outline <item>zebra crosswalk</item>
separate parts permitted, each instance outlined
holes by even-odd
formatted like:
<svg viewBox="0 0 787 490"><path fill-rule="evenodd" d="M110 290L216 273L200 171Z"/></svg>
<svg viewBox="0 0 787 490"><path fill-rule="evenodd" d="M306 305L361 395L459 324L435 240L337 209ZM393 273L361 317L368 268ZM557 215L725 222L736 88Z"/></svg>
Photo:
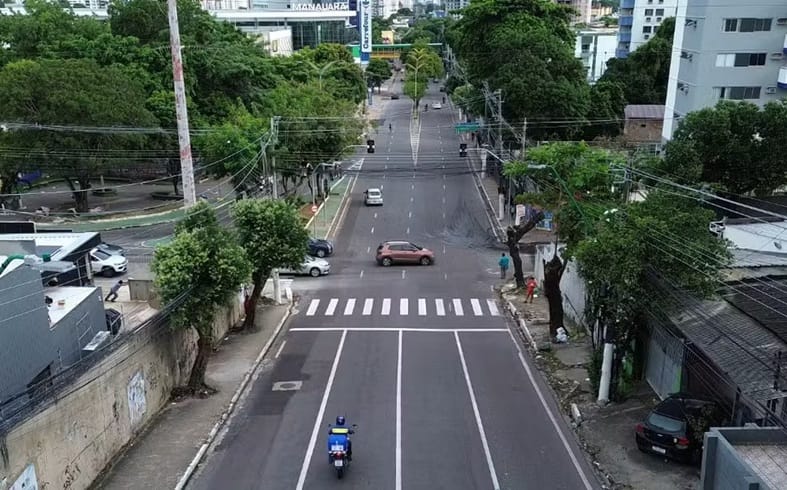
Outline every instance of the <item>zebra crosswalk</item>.
<svg viewBox="0 0 787 490"><path fill-rule="evenodd" d="M408 298L335 298L323 299L315 298L310 300L305 312L306 316L367 316L375 315L388 316L435 316L440 317L451 316L460 317L501 316L496 300L473 298L466 299L458 298L416 298L412 300Z"/></svg>

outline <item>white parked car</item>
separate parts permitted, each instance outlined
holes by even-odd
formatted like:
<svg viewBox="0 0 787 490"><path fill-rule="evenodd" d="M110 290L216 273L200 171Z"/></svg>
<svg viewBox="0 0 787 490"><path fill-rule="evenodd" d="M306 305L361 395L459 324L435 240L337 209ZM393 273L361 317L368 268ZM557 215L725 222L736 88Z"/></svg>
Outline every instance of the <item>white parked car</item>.
<svg viewBox="0 0 787 490"><path fill-rule="evenodd" d="M128 261L124 256L116 254L111 254L99 248L94 248L89 253L91 263L91 267L94 274L100 274L106 277L111 277L118 274L122 274L127 271Z"/></svg>
<svg viewBox="0 0 787 490"><path fill-rule="evenodd" d="M374 188L369 188L364 193L364 202L366 206L376 205L383 206L383 199L382 194L380 189Z"/></svg>
<svg viewBox="0 0 787 490"><path fill-rule="evenodd" d="M279 269L279 274L292 275L309 275L313 277L318 277L322 275L327 275L330 271L330 264L327 260L320 258L306 255L304 261L299 270L295 270L284 268Z"/></svg>

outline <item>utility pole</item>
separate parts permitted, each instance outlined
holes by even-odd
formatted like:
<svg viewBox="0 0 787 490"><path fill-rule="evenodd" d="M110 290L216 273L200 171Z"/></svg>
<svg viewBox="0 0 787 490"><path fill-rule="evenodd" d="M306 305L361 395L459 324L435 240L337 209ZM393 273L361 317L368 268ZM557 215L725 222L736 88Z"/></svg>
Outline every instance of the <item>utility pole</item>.
<svg viewBox="0 0 787 490"><path fill-rule="evenodd" d="M184 197L184 208L190 208L196 204L196 194L192 156L190 142L189 125L184 82L177 8L177 0L168 0L168 16L170 31L170 42L173 72L176 111L178 135L180 153L182 186Z"/></svg>
<svg viewBox="0 0 787 490"><path fill-rule="evenodd" d="M500 88L494 92L496 93L498 105L497 111L498 121L498 153L502 158L503 152L503 142L502 131L503 125L502 104L503 102L502 97L502 92Z"/></svg>
<svg viewBox="0 0 787 490"><path fill-rule="evenodd" d="M525 117L523 124L523 132L521 142L522 152L521 157L522 161L525 161L526 153L526 138L527 124L527 120Z"/></svg>
<svg viewBox="0 0 787 490"><path fill-rule="evenodd" d="M274 151L271 152L271 163L272 185L272 193L273 199L278 199L278 187L276 171L275 150L275 146L277 142L278 138L278 127L279 117L275 116L271 118L271 144Z"/></svg>

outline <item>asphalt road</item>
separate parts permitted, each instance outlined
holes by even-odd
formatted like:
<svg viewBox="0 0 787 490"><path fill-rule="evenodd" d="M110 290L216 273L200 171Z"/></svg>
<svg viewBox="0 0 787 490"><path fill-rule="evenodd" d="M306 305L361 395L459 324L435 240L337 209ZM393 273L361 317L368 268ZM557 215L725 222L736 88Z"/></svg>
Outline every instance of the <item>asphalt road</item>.
<svg viewBox="0 0 787 490"><path fill-rule="evenodd" d="M409 99L389 102L373 154L365 154L337 239L331 276L296 280L300 297L296 314L229 423L188 487L194 489L320 489L343 488L384 490L487 489L583 489L599 486L539 375L517 343L491 287L496 281L497 250L488 241L490 225L464 158L459 158L459 140L452 127L454 114L448 109L420 112L420 120L411 120ZM327 424L340 414L359 427L353 439L354 462L340 482L327 462ZM379 267L374 260L375 247L383 240L406 239L435 251L435 265ZM373 209L362 205L362 191L370 187L382 187L385 205ZM433 84L424 102L440 101L441 94Z"/></svg>

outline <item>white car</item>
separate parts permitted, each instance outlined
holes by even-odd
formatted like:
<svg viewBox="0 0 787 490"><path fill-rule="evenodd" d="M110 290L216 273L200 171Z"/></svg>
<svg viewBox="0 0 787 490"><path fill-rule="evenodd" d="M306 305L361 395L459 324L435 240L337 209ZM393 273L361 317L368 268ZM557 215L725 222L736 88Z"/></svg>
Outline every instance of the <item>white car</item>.
<svg viewBox="0 0 787 490"><path fill-rule="evenodd" d="M440 103L433 103L432 106L433 109L442 109L442 104Z"/></svg>
<svg viewBox="0 0 787 490"><path fill-rule="evenodd" d="M364 204L367 206L376 205L383 206L383 197L380 189L374 188L369 188L364 193Z"/></svg>
<svg viewBox="0 0 787 490"><path fill-rule="evenodd" d="M123 255L111 254L99 248L94 248L89 253L91 268L94 274L101 274L106 277L111 277L117 274L122 274L127 271L128 261Z"/></svg>
<svg viewBox="0 0 787 490"><path fill-rule="evenodd" d="M330 263L324 259L306 255L300 269L296 270L285 268L281 268L279 271L280 274L291 275L309 275L313 277L317 277L329 274L330 270Z"/></svg>

